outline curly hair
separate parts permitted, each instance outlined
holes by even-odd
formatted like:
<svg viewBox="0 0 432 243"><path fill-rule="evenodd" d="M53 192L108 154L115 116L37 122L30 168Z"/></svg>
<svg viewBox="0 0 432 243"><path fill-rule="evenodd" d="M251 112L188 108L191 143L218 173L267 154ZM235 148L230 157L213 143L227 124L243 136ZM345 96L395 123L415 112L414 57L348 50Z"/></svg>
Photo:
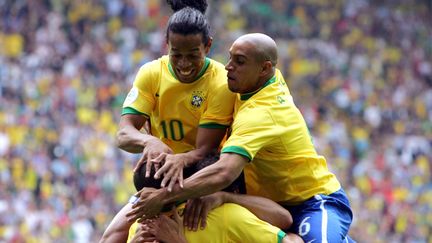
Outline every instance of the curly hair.
<svg viewBox="0 0 432 243"><path fill-rule="evenodd" d="M206 12L208 5L206 1L207 0L167 0L167 2L171 7L171 9L175 12L176 12L186 7L188 7L193 8L199 10L203 15Z"/></svg>

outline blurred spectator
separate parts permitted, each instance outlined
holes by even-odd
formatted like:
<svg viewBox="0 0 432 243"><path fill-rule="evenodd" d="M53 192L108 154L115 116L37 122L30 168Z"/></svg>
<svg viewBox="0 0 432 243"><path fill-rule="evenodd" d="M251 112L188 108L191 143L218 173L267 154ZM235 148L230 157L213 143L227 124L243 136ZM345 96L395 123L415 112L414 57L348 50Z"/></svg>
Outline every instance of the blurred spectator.
<svg viewBox="0 0 432 243"><path fill-rule="evenodd" d="M164 28L170 12L164 1L153 0L33 1L0 1L0 242L94 242L98 240L107 224L132 192L131 170L138 157L121 151L114 146L114 136L122 102L139 66L165 53ZM350 235L360 242L432 242L432 28L432 3L426 0L373 1L363 0L332 1L294 0L262 0L240 1L212 0L208 13L215 39L211 54L217 61L226 61L228 47L238 35L247 32L263 32L276 39L280 48L279 68L285 72L291 90L309 125L317 148L329 159L329 165L345 186L352 203L355 216Z"/></svg>

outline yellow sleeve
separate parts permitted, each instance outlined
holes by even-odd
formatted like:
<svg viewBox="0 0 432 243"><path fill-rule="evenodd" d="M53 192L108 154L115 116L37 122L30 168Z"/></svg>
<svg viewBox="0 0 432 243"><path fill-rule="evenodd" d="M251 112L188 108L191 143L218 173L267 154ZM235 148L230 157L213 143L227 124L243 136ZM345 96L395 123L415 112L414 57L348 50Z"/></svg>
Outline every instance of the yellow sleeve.
<svg viewBox="0 0 432 243"><path fill-rule="evenodd" d="M123 108L122 115L127 114L144 114L150 116L155 106L156 102L156 94L158 91L160 79L161 62L159 59L154 61L147 63L140 68L136 76L134 81L133 86L129 92L123 104Z"/></svg>
<svg viewBox="0 0 432 243"><path fill-rule="evenodd" d="M221 152L224 153L236 153L252 160L260 149L273 142L277 138L280 133L280 128L276 125L271 116L265 109L253 108L247 108L238 113L234 121L232 128L232 132L226 143L225 143Z"/></svg>
<svg viewBox="0 0 432 243"><path fill-rule="evenodd" d="M226 217L225 226L227 231L228 242L272 242L279 243L285 235L283 231L276 227L256 217L255 215L245 208L236 204L228 203L224 204Z"/></svg>
<svg viewBox="0 0 432 243"><path fill-rule="evenodd" d="M226 73L220 63L216 68L214 80L213 81L216 85L212 89L208 97L207 108L204 112L200 119L199 124L200 127L209 128L228 127L232 123L233 117L234 104L236 96L236 94L230 91L227 84L227 80ZM213 65L217 65L215 62Z"/></svg>

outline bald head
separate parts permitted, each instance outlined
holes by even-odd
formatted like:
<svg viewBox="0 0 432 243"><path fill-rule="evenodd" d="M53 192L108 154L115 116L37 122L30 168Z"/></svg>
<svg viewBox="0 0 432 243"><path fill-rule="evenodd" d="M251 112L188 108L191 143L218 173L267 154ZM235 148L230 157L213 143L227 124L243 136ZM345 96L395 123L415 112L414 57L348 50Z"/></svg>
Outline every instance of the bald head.
<svg viewBox="0 0 432 243"><path fill-rule="evenodd" d="M254 48L256 56L257 61L270 61L274 67L277 63L277 47L275 41L270 37L264 34L260 33L251 33L242 36L237 39L234 43L234 44L239 43L246 43L250 45Z"/></svg>

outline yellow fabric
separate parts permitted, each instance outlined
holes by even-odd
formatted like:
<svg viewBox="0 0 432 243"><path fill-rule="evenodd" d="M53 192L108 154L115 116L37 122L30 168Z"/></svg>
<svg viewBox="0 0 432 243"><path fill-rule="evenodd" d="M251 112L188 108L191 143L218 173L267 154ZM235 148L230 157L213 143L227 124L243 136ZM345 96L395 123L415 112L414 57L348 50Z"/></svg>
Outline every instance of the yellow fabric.
<svg viewBox="0 0 432 243"><path fill-rule="evenodd" d="M247 209L236 204L227 203L211 211L210 212L207 219L207 226L205 229L196 231L196 232L185 229L185 236L188 243L200 242L213 243L232 243L255 242L278 242L278 234L284 235L279 228L273 226L266 222L259 219ZM130 227L128 241L129 243L135 234L138 224L137 221ZM180 204L177 209L182 217L185 204Z"/></svg>
<svg viewBox="0 0 432 243"><path fill-rule="evenodd" d="M159 137L162 141L173 149L176 154L194 149L197 131L198 126L214 126L215 124L228 127L232 121L232 117L235 95L228 90L226 72L223 65L215 61L208 59L210 63L206 71L199 79L192 83L187 84L179 82L168 69L169 60L168 56L164 56L159 59L146 64L140 68L133 85L123 105L123 114L134 113L126 108L131 108L146 115L151 118L152 132L154 136Z"/></svg>
<svg viewBox="0 0 432 243"><path fill-rule="evenodd" d="M275 77L267 83L267 85L246 100L244 94L236 100L234 119L231 136L224 145L222 152L233 152L247 157L252 161L244 168L247 194L262 196L276 201L294 205L306 200L316 194L330 194L340 189L340 184L334 175L328 170L325 158L317 154L312 142L307 126L300 112L294 103L287 86L279 70L277 70Z"/></svg>
<svg viewBox="0 0 432 243"><path fill-rule="evenodd" d="M25 43L24 37L20 34L16 33L12 34L7 34L2 37L4 38L1 38L1 31L0 33L0 39L4 39L0 41L1 44L3 42L3 44L0 48L0 54L2 54L8 57L18 58L22 54L24 49Z"/></svg>
<svg viewBox="0 0 432 243"><path fill-rule="evenodd" d="M128 240L127 238L127 243L130 243L132 239L135 235L136 231L137 231L138 223L136 220L131 226L129 229Z"/></svg>

